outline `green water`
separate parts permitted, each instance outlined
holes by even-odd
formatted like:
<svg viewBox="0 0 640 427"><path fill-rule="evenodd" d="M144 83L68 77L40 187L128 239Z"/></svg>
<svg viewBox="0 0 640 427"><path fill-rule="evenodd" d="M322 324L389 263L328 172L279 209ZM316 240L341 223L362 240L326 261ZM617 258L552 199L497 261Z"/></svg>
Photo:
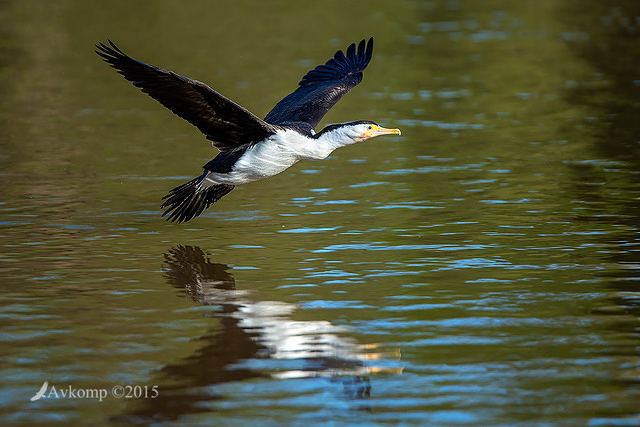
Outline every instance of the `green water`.
<svg viewBox="0 0 640 427"><path fill-rule="evenodd" d="M2 377L0 415L3 425L157 423L216 425L399 425L576 426L640 425L640 244L638 236L640 189L640 73L640 8L635 1L449 1L207 2L154 2L0 1L0 297ZM364 119L403 129L402 137L379 138L336 151L325 161L304 161L275 177L237 188L199 218L177 226L161 219L160 199L170 189L195 175L216 152L198 131L134 88L93 54L93 44L111 39L133 57L204 82L262 117L289 91L309 68L326 60L338 49L372 35L377 43L363 82L331 110L322 124ZM87 390L106 390L106 398L77 397ZM47 380L45 398L29 401ZM119 385L130 397L113 395ZM61 396L71 388L76 397Z"/></svg>

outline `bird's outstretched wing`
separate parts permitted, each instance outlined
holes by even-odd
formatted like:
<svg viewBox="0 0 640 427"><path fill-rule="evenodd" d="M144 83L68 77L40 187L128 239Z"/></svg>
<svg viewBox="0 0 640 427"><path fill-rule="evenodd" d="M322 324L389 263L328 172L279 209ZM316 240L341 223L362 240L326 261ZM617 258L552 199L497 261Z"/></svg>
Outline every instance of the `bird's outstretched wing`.
<svg viewBox="0 0 640 427"><path fill-rule="evenodd" d="M274 125L300 125L314 129L322 118L337 101L362 81L362 72L367 66L371 60L373 48L373 38L370 38L365 47L365 40L361 41L356 49L355 43L348 47L345 55L342 51L338 51L332 59L308 72L299 83L299 88L279 102L266 116L265 121Z"/></svg>
<svg viewBox="0 0 640 427"><path fill-rule="evenodd" d="M109 41L109 46L102 43L97 45L96 53L133 84L179 116L195 126L221 151L227 151L244 144L260 141L275 133L278 128L267 123L244 108L215 91L205 84L174 73L133 59L121 51L113 42Z"/></svg>

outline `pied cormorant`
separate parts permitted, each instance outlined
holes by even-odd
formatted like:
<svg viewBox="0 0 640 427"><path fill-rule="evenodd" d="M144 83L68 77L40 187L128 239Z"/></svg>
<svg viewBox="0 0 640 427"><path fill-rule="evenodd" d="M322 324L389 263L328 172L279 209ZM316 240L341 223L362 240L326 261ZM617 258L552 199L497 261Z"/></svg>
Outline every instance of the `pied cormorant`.
<svg viewBox="0 0 640 427"><path fill-rule="evenodd" d="M176 114L197 127L220 153L205 165L203 174L171 190L161 206L169 220L179 222L187 221L201 214L203 210L231 191L237 185L251 182L278 174L302 159L323 159L336 149L381 135L400 134L400 129L386 129L373 122L365 120L329 125L316 134L314 130L328 110L344 95L361 82L363 72L372 58L373 38L366 43L363 39L358 46L351 44L344 53L339 50L332 59L308 72L299 83L299 87L279 102L267 115L264 120L202 83L160 68L137 61L125 54L113 42L96 44L96 53L133 84Z"/></svg>

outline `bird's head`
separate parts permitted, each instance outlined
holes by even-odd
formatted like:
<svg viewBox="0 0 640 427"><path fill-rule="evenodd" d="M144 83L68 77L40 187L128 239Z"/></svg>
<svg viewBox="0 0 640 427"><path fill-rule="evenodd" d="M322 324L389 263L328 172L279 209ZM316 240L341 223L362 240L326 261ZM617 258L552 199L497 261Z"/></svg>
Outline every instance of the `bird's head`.
<svg viewBox="0 0 640 427"><path fill-rule="evenodd" d="M359 121L329 125L314 137L317 138L325 137L329 140L335 141L337 146L346 146L367 140L378 136L387 135L401 135L400 129L387 129L371 121L363 120Z"/></svg>
<svg viewBox="0 0 640 427"><path fill-rule="evenodd" d="M385 128L371 121L359 121L350 123L346 124L346 126L350 135L357 143L365 140L384 135L401 135L401 131L398 129L391 129Z"/></svg>

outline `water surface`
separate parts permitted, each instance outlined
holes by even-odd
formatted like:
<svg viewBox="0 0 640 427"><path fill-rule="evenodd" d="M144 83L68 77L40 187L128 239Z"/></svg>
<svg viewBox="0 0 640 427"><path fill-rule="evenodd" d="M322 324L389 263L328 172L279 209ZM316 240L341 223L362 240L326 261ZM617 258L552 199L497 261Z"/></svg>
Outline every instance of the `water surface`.
<svg viewBox="0 0 640 427"><path fill-rule="evenodd" d="M170 2L1 2L0 89L0 244L2 376L0 405L3 424L149 422L212 425L386 424L421 425L640 425L640 359L639 130L640 77L634 60L640 52L639 8L633 1L581 2L330 2L292 7L290 2L176 5ZM197 131L130 85L96 58L92 44L110 38L136 58L203 81L261 116L292 89L308 68L327 59L337 49L371 35L376 39L375 55L362 83L329 113L322 124L363 119L402 129L402 137L380 138L337 151L328 160L302 162L278 176L235 189L200 218L181 226L160 218L160 198L173 187L195 175L215 152ZM57 389L108 389L106 399L47 397L30 402L45 380ZM146 394L117 399L114 386L146 387Z"/></svg>

